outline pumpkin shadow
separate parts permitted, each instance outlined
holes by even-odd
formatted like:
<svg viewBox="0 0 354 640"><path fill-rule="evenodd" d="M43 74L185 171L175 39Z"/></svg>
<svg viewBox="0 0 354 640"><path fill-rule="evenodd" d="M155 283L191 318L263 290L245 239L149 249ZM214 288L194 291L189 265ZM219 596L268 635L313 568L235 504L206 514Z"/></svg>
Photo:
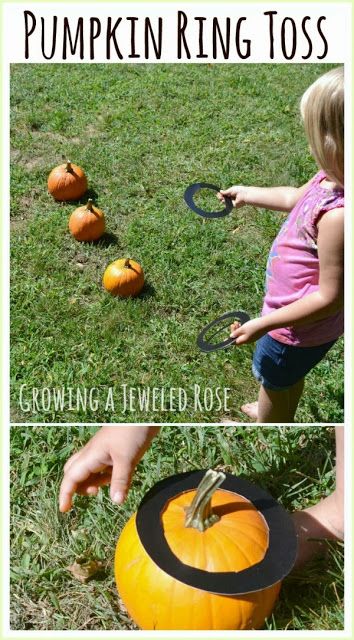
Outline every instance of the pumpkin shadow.
<svg viewBox="0 0 354 640"><path fill-rule="evenodd" d="M75 200L70 200L70 204L76 205L79 206L84 205L87 203L88 199L92 199L95 206L99 206L97 204L97 200L99 195L97 191L91 188L89 188L79 199Z"/></svg>
<svg viewBox="0 0 354 640"><path fill-rule="evenodd" d="M145 282L143 289L139 295L137 297L140 299L148 299L155 296L156 294L156 290L154 286L149 283Z"/></svg>
<svg viewBox="0 0 354 640"><path fill-rule="evenodd" d="M289 626L289 621L293 618L294 608L297 612L297 622L307 624L309 611L319 611L324 608L324 603L328 602L329 595L335 585L335 593L338 604L338 611L342 608L340 603L344 597L344 567L343 544L326 538L322 540L323 548L322 553L303 564L294 568L284 580L282 585L281 596L277 603L272 616L275 630L286 628L290 630L295 628ZM323 529L319 536L328 535L328 531ZM311 517L309 516L307 526L311 527ZM313 523L318 528L318 520ZM304 516L304 523L306 527L306 520ZM343 627L335 626L339 629ZM311 601L311 610L309 605Z"/></svg>
<svg viewBox="0 0 354 640"><path fill-rule="evenodd" d="M120 248L121 248L117 235L111 232L105 232L97 242L97 246L108 247L114 245Z"/></svg>
<svg viewBox="0 0 354 640"><path fill-rule="evenodd" d="M85 193L83 197L89 199L89 198L93 200L97 207L96 201L97 201L99 195L95 189L89 188Z"/></svg>
<svg viewBox="0 0 354 640"><path fill-rule="evenodd" d="M217 516L221 517L228 514L243 511L255 511L251 504L243 503L227 503L221 505L213 506L213 511Z"/></svg>

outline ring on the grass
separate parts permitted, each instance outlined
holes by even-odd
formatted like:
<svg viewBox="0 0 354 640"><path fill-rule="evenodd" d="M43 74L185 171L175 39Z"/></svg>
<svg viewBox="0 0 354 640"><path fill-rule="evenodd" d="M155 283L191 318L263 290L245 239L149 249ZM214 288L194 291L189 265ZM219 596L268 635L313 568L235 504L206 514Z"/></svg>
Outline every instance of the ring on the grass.
<svg viewBox="0 0 354 640"><path fill-rule="evenodd" d="M271 586L282 580L291 570L295 562L297 551L297 537L292 519L288 513L268 492L245 479L226 473L226 477L220 487L223 490L237 494L249 500L265 520L269 533L268 547L262 560L248 568L238 571L218 572L202 570L183 563L172 551L165 536L161 514L170 500L180 493L196 489L205 474L204 471L184 472L165 479L157 483L143 498L136 515L136 526L138 535L143 546L148 555L162 571L183 583L204 591L226 595L236 595L254 592Z"/></svg>
<svg viewBox="0 0 354 640"><path fill-rule="evenodd" d="M197 341L198 347L204 352L210 352L226 348L233 344L235 342L235 338L230 337L218 343L211 342L211 339L220 333L228 327L230 323L230 319L237 321L242 325L250 320L250 316L246 313L241 311L231 311L222 315L205 326L198 336ZM224 325L220 327L206 340L205 337L212 327L220 324L221 322ZM226 324L222 322L225 320L229 320Z"/></svg>
<svg viewBox="0 0 354 640"><path fill-rule="evenodd" d="M225 208L219 211L213 211L209 212L202 209L196 206L194 202L194 195L201 189L210 189L219 192L220 190L217 186L207 183L196 183L189 186L186 190L184 194L184 198L186 203L190 209L199 215L205 218L218 218L223 217L227 215L231 212L233 207L231 198L225 196Z"/></svg>

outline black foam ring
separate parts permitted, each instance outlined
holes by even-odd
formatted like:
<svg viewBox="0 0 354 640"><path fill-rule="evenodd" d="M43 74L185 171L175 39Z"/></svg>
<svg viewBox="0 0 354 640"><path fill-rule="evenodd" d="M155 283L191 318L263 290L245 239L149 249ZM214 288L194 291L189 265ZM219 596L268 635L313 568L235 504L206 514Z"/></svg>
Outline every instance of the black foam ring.
<svg viewBox="0 0 354 640"><path fill-rule="evenodd" d="M225 208L221 210L208 212L203 210L194 203L194 197L197 192L201 189L210 189L219 192L220 188L214 185L207 183L196 183L189 186L186 190L184 194L184 199L189 208L194 212L201 216L205 218L219 218L224 217L232 211L233 207L231 198L225 196Z"/></svg>
<svg viewBox="0 0 354 640"><path fill-rule="evenodd" d="M197 346L204 352L210 352L226 348L235 343L235 338L228 337L228 338L218 343L213 343L209 341L228 326L224 324L220 329L218 328L215 333L206 340L205 337L211 328L220 324L227 319L236 321L239 321L241 325L250 320L250 316L246 313L241 311L232 311L224 314L214 320L204 327L197 338Z"/></svg>
<svg viewBox="0 0 354 640"><path fill-rule="evenodd" d="M181 473L158 482L146 495L142 501L137 512L136 521L137 530L140 540L149 556L161 570L180 582L207 592L233 596L255 592L269 587L282 580L291 570L295 562L297 551L297 538L291 517L279 503L263 489L242 478L227 474L221 488L238 494L249 500L263 516L269 529L269 545L263 560L248 568L238 572L210 572L186 565L172 552L166 540L163 529L161 515L167 502L178 494L196 488L207 470Z"/></svg>

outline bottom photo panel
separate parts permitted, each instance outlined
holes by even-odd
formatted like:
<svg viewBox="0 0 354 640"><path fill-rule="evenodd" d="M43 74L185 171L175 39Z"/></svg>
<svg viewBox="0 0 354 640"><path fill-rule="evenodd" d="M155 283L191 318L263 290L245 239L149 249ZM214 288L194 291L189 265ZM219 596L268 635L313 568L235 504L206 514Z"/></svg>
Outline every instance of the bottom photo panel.
<svg viewBox="0 0 354 640"><path fill-rule="evenodd" d="M343 487L344 427L214 426L185 427L109 426L105 427L15 426L10 428L11 476L10 589L10 629L27 631L181 630L342 630L344 626L344 562Z"/></svg>

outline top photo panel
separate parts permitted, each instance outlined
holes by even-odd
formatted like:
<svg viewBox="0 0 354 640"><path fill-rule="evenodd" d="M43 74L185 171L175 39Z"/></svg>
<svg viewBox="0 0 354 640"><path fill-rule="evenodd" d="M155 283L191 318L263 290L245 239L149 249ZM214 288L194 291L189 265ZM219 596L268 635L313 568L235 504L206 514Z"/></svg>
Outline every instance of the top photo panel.
<svg viewBox="0 0 354 640"><path fill-rule="evenodd" d="M342 64L11 64L11 421L15 423L255 423L343 423L344 370L343 323L344 223L344 84Z"/></svg>

